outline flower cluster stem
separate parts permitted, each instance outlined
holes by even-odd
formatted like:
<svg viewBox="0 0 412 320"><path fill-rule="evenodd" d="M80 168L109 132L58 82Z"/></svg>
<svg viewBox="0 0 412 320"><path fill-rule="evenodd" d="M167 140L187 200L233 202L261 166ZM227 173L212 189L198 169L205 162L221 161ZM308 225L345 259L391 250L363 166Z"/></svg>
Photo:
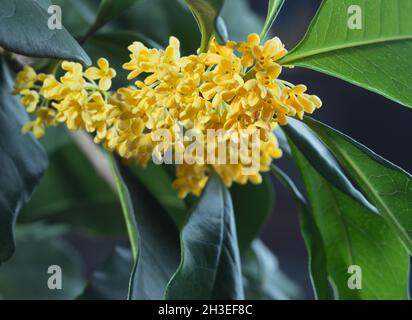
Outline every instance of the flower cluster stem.
<svg viewBox="0 0 412 320"><path fill-rule="evenodd" d="M133 258L133 261L136 262L138 255L139 239L136 224L135 218L133 214L133 210L130 205L130 197L118 170L116 161L113 154L108 154L108 158L112 172L113 176L115 180L122 209L124 217L127 230Z"/></svg>

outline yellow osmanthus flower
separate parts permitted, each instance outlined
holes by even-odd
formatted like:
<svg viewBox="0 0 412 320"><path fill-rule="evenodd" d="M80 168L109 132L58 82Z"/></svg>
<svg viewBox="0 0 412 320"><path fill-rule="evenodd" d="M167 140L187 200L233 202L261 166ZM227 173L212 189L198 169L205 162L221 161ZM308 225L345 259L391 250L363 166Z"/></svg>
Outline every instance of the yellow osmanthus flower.
<svg viewBox="0 0 412 320"><path fill-rule="evenodd" d="M268 171L272 161L283 155L273 131L278 125L287 125L287 116L303 117L305 113L311 113L321 106L320 98L308 94L305 85L294 85L280 79L282 67L277 61L288 53L279 38L274 38L261 45L259 35L250 34L246 42L238 43L231 41L223 45L212 39L207 52L181 57L179 40L171 36L168 46L163 50L149 48L137 41L129 45L130 59L122 67L129 71L128 80L133 80L130 86L109 91L116 73L105 58L99 58L97 66L84 70L80 64L66 61L62 63L63 76L58 79L53 75L36 74L34 70L27 66L16 78L15 92L22 94L22 101L29 112L37 112L37 117L23 128L24 132L32 131L37 137L43 136L45 127L64 123L69 129L76 130L82 129L94 134L96 143L101 143L106 149L118 153L126 162L146 166L152 159L162 159L170 150L176 166L176 180L172 183L181 198L190 193L200 195L207 182L212 170L220 176L224 184L229 187L233 182L244 184L249 181L256 184L262 181L261 172ZM205 143L200 149L206 156L216 157L216 161L208 164L199 154L185 154L181 157L179 153L191 144L181 136L189 132L202 138ZM238 149L238 142L245 138L249 139L254 133L258 134L259 151L255 152L255 144L248 140L243 148ZM225 132L216 140L224 143L222 149L221 144L207 140L209 129ZM171 143L166 145L155 136L159 129L171 137ZM229 161L219 155L222 150L233 156Z"/></svg>
<svg viewBox="0 0 412 320"><path fill-rule="evenodd" d="M39 103L40 99L40 97L37 91L27 89L23 89L20 93L22 97L21 99L21 103L26 107L26 111L31 113L35 111Z"/></svg>
<svg viewBox="0 0 412 320"><path fill-rule="evenodd" d="M78 91L82 90L86 83L86 82L83 76L83 67L81 64L73 62L64 61L61 66L63 70L67 71L66 72L64 76L62 76L60 80L65 87L70 91Z"/></svg>
<svg viewBox="0 0 412 320"><path fill-rule="evenodd" d="M102 58L100 58L97 62L99 68L93 67L88 68L85 72L85 77L91 80L99 80L99 86L100 90L105 91L109 90L112 84L112 80L116 75L116 71L112 68L109 67L109 63L106 59Z"/></svg>
<svg viewBox="0 0 412 320"><path fill-rule="evenodd" d="M29 66L25 66L22 71L17 74L16 78L15 87L13 93L16 94L20 92L25 89L31 89L37 80L37 75L33 68Z"/></svg>
<svg viewBox="0 0 412 320"><path fill-rule="evenodd" d="M23 133L32 132L36 138L40 138L45 135L45 131L47 126L52 126L56 125L56 118L55 120L56 113L54 110L46 107L42 107L38 109L36 113L37 115L36 119L27 123L23 126L22 131Z"/></svg>
<svg viewBox="0 0 412 320"><path fill-rule="evenodd" d="M256 34L250 34L247 39L247 43L241 43L239 46L238 50L241 54L242 52L242 57L241 61L243 65L247 68L253 66L255 58L252 52L252 48L259 45L260 43L260 37Z"/></svg>

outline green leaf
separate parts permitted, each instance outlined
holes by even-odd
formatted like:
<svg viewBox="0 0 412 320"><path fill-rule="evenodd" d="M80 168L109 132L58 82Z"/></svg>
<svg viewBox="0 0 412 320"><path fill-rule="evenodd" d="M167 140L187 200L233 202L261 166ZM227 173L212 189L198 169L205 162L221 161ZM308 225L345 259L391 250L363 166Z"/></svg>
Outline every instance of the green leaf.
<svg viewBox="0 0 412 320"><path fill-rule="evenodd" d="M224 187L217 175L213 173L199 201L193 210L181 234L181 242L182 250L180 266L169 283L166 293L166 299L243 299L244 295L242 282L241 267L234 214L229 191Z"/></svg>
<svg viewBox="0 0 412 320"><path fill-rule="evenodd" d="M168 213L180 230L183 226L187 218L187 209L184 201L178 197L176 190L172 186L172 179L165 169L165 167L151 163L145 168L136 166L132 168L132 171L147 188L149 190L159 203Z"/></svg>
<svg viewBox="0 0 412 320"><path fill-rule="evenodd" d="M242 270L243 274L245 295L247 300L281 300L298 299L302 297L302 293L299 287L284 274L280 269L278 260L276 258L268 248L259 240L255 240L252 244L250 249L246 254L242 256Z"/></svg>
<svg viewBox="0 0 412 320"><path fill-rule="evenodd" d="M274 131L273 129L273 133L276 137L278 141L279 145L280 148L285 155L290 156L291 156L291 151L289 145L287 141L287 138L282 128L278 126Z"/></svg>
<svg viewBox="0 0 412 320"><path fill-rule="evenodd" d="M135 4L139 0L101 0L96 19L94 23L84 37L84 40L88 38L107 23L109 22L128 9Z"/></svg>
<svg viewBox="0 0 412 320"><path fill-rule="evenodd" d="M310 205L310 214L307 218L312 220L312 224L317 226L323 241L326 258L326 262L328 276L333 286L337 299L408 299L409 273L409 257L404 247L395 234L381 217L373 214L367 209L342 192L322 178L293 144L291 144L295 160L301 173ZM351 265L359 266L361 270L361 290L349 289L348 283L350 276L348 269ZM308 233L313 231L307 229Z"/></svg>
<svg viewBox="0 0 412 320"><path fill-rule="evenodd" d="M0 13L0 45L6 49L24 55L36 57L46 57L71 60L81 62L87 65L91 63L90 59L86 53L65 28L52 30L48 26L48 20L50 16L42 5L32 0L4 0L2 3L2 9ZM29 24L26 17L30 17L30 22Z"/></svg>
<svg viewBox="0 0 412 320"><path fill-rule="evenodd" d="M256 185L249 183L245 185L233 184L230 191L233 203L236 220L237 232L240 252L242 253L249 249L251 244L254 239L258 238L263 226L272 212L274 207L275 192L272 184L268 176L264 175L262 184Z"/></svg>
<svg viewBox="0 0 412 320"><path fill-rule="evenodd" d="M52 6L51 0L33 0L33 1L38 3L42 8L47 10L47 9L51 4Z"/></svg>
<svg viewBox="0 0 412 320"><path fill-rule="evenodd" d="M133 267L130 284L129 298L134 299L162 299L168 282L179 265L179 234L176 225L163 208L157 201L150 192L127 168L123 166L117 160L118 175L122 178L123 192L127 195L128 207L134 219L132 227L136 227L138 236L138 257Z"/></svg>
<svg viewBox="0 0 412 320"><path fill-rule="evenodd" d="M87 286L84 291L78 299L85 300L123 300L127 299L129 278L133 262L131 251L121 247L116 247L113 253L105 263L101 269L94 272Z"/></svg>
<svg viewBox="0 0 412 320"><path fill-rule="evenodd" d="M38 188L30 201L23 210L19 218L21 223L30 223L34 221L43 220L50 224L63 224L72 231L85 232L93 236L124 235L126 231L124 222L121 218L121 208L117 195L98 174L95 169L78 147L69 141L66 145L53 152L50 156L50 165ZM53 133L49 132L45 138ZM67 137L67 132L63 132Z"/></svg>
<svg viewBox="0 0 412 320"><path fill-rule="evenodd" d="M311 212L306 200L289 176L274 164L272 164L271 167L272 172L290 193L298 205L301 231L305 243L309 258L309 271L316 299L327 300L333 299L333 292L329 282L326 261L327 263L326 253L321 234L315 222L311 217Z"/></svg>
<svg viewBox="0 0 412 320"><path fill-rule="evenodd" d="M226 32L224 24L222 20L218 18L221 10L223 6L224 0L185 0L193 14L195 18L199 28L202 36L201 41L200 48L200 52L204 52L207 48L210 40L215 34L221 41L226 41L226 37L225 34Z"/></svg>
<svg viewBox="0 0 412 320"><path fill-rule="evenodd" d="M396 231L410 252L412 252L412 176L400 168L379 156L372 151L345 135L313 119L307 118L306 122L321 138L331 149L353 179L369 199L375 205L391 227Z"/></svg>
<svg viewBox="0 0 412 320"><path fill-rule="evenodd" d="M266 19L262 30L260 36L260 37L263 41L267 35L268 32L276 18L281 8L284 3L284 0L268 0L268 10Z"/></svg>
<svg viewBox="0 0 412 320"><path fill-rule="evenodd" d="M368 201L353 185L346 176L338 163L331 153L321 140L317 137L315 133L303 123L297 120L290 118L288 121L288 125L283 128L288 137L299 149L305 156L311 164L322 176L339 189L375 213L376 210Z"/></svg>
<svg viewBox="0 0 412 320"><path fill-rule="evenodd" d="M126 184L123 175L120 171L122 167L121 160L116 154L107 153L107 158L108 158L111 171L114 178L118 194L122 209L123 215L125 222L127 230L129 243L130 245L134 263L137 263L138 259L139 249L139 239L137 223L135 215L135 210L133 206L133 201L130 194L129 188Z"/></svg>
<svg viewBox="0 0 412 320"><path fill-rule="evenodd" d="M322 4L307 33L301 43L279 62L283 64L310 68L342 79L382 95L406 106L412 107L412 89L410 82L412 75L412 63L409 57L412 50L412 21L409 16L412 9L412 2L408 0L325 0ZM362 25L360 30L348 28L348 21L356 16L347 12L352 5L357 5L361 10Z"/></svg>
<svg viewBox="0 0 412 320"><path fill-rule="evenodd" d="M42 147L32 135L24 135L20 132L22 127L29 119L23 107L20 103L18 97L13 97L11 94L13 82L10 71L3 60L0 59L0 165L1 169L0 182L0 263L9 259L14 250L13 227L18 214L22 208L28 201L46 169L48 164L47 157Z"/></svg>
<svg viewBox="0 0 412 320"><path fill-rule="evenodd" d="M83 266L79 254L68 242L57 235L61 232L53 228L35 225L29 227L30 231L24 232L24 236L17 238L17 250L14 256L7 262L2 265L0 269L0 299L17 299L44 300L73 299L82 291L84 284L82 273ZM62 274L62 290L50 290L47 285L48 279L52 275L47 273L48 268L53 265L57 265L61 268ZM41 231L41 235L36 234Z"/></svg>

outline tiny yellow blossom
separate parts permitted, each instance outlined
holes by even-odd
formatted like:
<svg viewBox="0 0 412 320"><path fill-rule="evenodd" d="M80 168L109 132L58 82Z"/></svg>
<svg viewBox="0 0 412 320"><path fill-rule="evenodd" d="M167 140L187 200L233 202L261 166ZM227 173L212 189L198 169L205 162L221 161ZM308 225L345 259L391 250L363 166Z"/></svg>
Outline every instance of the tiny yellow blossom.
<svg viewBox="0 0 412 320"><path fill-rule="evenodd" d="M55 100L59 101L63 99L64 97L64 87L61 83L57 81L53 75L48 75L44 77L43 78L43 84L41 89L40 92L46 99L51 100Z"/></svg>
<svg viewBox="0 0 412 320"><path fill-rule="evenodd" d="M281 58L286 55L287 51L282 43L278 37L271 39L266 42L263 47L256 45L252 47L252 51L253 55L256 60L256 66L257 72L270 66L274 63Z"/></svg>
<svg viewBox="0 0 412 320"><path fill-rule="evenodd" d="M149 49L144 46L141 42L135 42L127 48L131 53L130 55L131 61L127 63L123 64L123 69L131 71L127 78L129 80L133 79L140 75L143 72L155 72L160 61L160 52L155 49Z"/></svg>
<svg viewBox="0 0 412 320"><path fill-rule="evenodd" d="M254 62L254 56L252 52L252 48L259 45L260 43L260 36L254 33L249 35L246 43L241 43L239 47L239 52L243 54L242 57L241 61L244 67L249 67L253 66Z"/></svg>
<svg viewBox="0 0 412 320"><path fill-rule="evenodd" d="M84 78L83 77L83 68L81 64L73 62L64 61L62 64L62 69L66 71L66 72L60 79L61 83L64 85L65 89L69 91L70 92L75 91L79 91L83 89L86 82Z"/></svg>
<svg viewBox="0 0 412 320"><path fill-rule="evenodd" d="M31 113L35 111L39 103L40 98L38 92L33 90L25 89L20 92L20 93L22 97L21 99L21 103L26 107L27 112Z"/></svg>
<svg viewBox="0 0 412 320"><path fill-rule="evenodd" d="M100 58L97 62L99 68L95 67L92 67L88 68L85 72L85 77L91 80L99 80L99 86L100 90L105 91L109 90L112 84L112 80L116 75L116 71L112 68L110 68L109 63L106 59L102 58Z"/></svg>
<svg viewBox="0 0 412 320"><path fill-rule="evenodd" d="M45 132L46 126L50 126L55 124L55 116L56 114L54 110L48 108L42 107L37 112L37 118L34 120L29 122L23 126L22 131L23 133L32 132L36 138L40 138L44 136Z"/></svg>
<svg viewBox="0 0 412 320"><path fill-rule="evenodd" d="M182 164L177 166L176 173L176 179L173 183L173 187L178 191L178 196L181 198L186 198L187 194L192 193L197 196L201 196L200 195L208 180L207 174L207 167L204 165L192 165Z"/></svg>
<svg viewBox="0 0 412 320"><path fill-rule="evenodd" d="M26 89L31 89L37 80L37 75L33 68L29 66L24 66L23 70L17 73L16 78L13 94L17 94Z"/></svg>

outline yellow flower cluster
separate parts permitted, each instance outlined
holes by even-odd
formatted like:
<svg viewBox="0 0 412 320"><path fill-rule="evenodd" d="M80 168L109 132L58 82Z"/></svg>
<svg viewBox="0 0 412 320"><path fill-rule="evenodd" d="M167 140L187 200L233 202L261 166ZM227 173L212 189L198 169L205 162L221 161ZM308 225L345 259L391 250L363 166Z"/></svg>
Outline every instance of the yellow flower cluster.
<svg viewBox="0 0 412 320"><path fill-rule="evenodd" d="M44 135L46 126L55 126L59 123L65 123L68 128L72 130L85 129L89 132L96 132L95 142L103 141L107 134L109 113L114 107L109 104L111 80L116 74L115 70L109 67L107 59L99 59L98 64L99 68L91 67L84 72L81 64L65 61L61 64L65 73L58 81L53 74L37 74L30 66L25 66L23 70L17 74L14 93L22 96L21 101L29 113L36 113L36 118L25 125L22 130L25 133L31 131L38 139ZM98 85L93 80L99 80Z"/></svg>
<svg viewBox="0 0 412 320"><path fill-rule="evenodd" d="M322 105L318 97L306 94L306 87L302 85L295 86L278 78L282 70L277 61L287 53L279 38L270 39L262 46L258 35L252 33L244 43L229 42L222 46L213 38L206 53L181 57L178 40L172 36L166 50L149 49L139 42L129 45L130 61L124 64L123 68L129 71L128 80L137 79L132 85L110 92L112 78L117 74L102 57L98 62L98 66L84 70L80 64L66 61L61 64L65 74L58 79L53 75L37 74L31 67L26 67L16 77L15 93L19 93L28 112L35 112L38 116L22 128L24 132L32 131L37 138L45 133L45 127L65 123L68 128L74 130L84 129L94 134L96 143L102 143L109 151L115 151L129 162L145 166L151 159L153 153L164 154L169 147L176 151L189 143L179 141L173 128L177 122L185 131L194 130L205 137L209 129L224 130L227 142L243 131L259 133L260 150L258 154L259 167L246 174L244 170L247 166L240 161L232 164L222 163L205 164L204 159L191 164L184 162L177 165L174 186L183 199L189 192L199 196L207 182L210 170L216 171L227 187L234 182L243 184L247 182L261 183L260 172L267 171L273 159L280 157L282 153L272 132L275 126L287 124L286 116L303 117L304 113L311 113ZM156 129L168 130L173 138L173 145L160 148L161 143L152 138ZM245 153L252 157L251 146ZM226 146L230 153L232 147Z"/></svg>

